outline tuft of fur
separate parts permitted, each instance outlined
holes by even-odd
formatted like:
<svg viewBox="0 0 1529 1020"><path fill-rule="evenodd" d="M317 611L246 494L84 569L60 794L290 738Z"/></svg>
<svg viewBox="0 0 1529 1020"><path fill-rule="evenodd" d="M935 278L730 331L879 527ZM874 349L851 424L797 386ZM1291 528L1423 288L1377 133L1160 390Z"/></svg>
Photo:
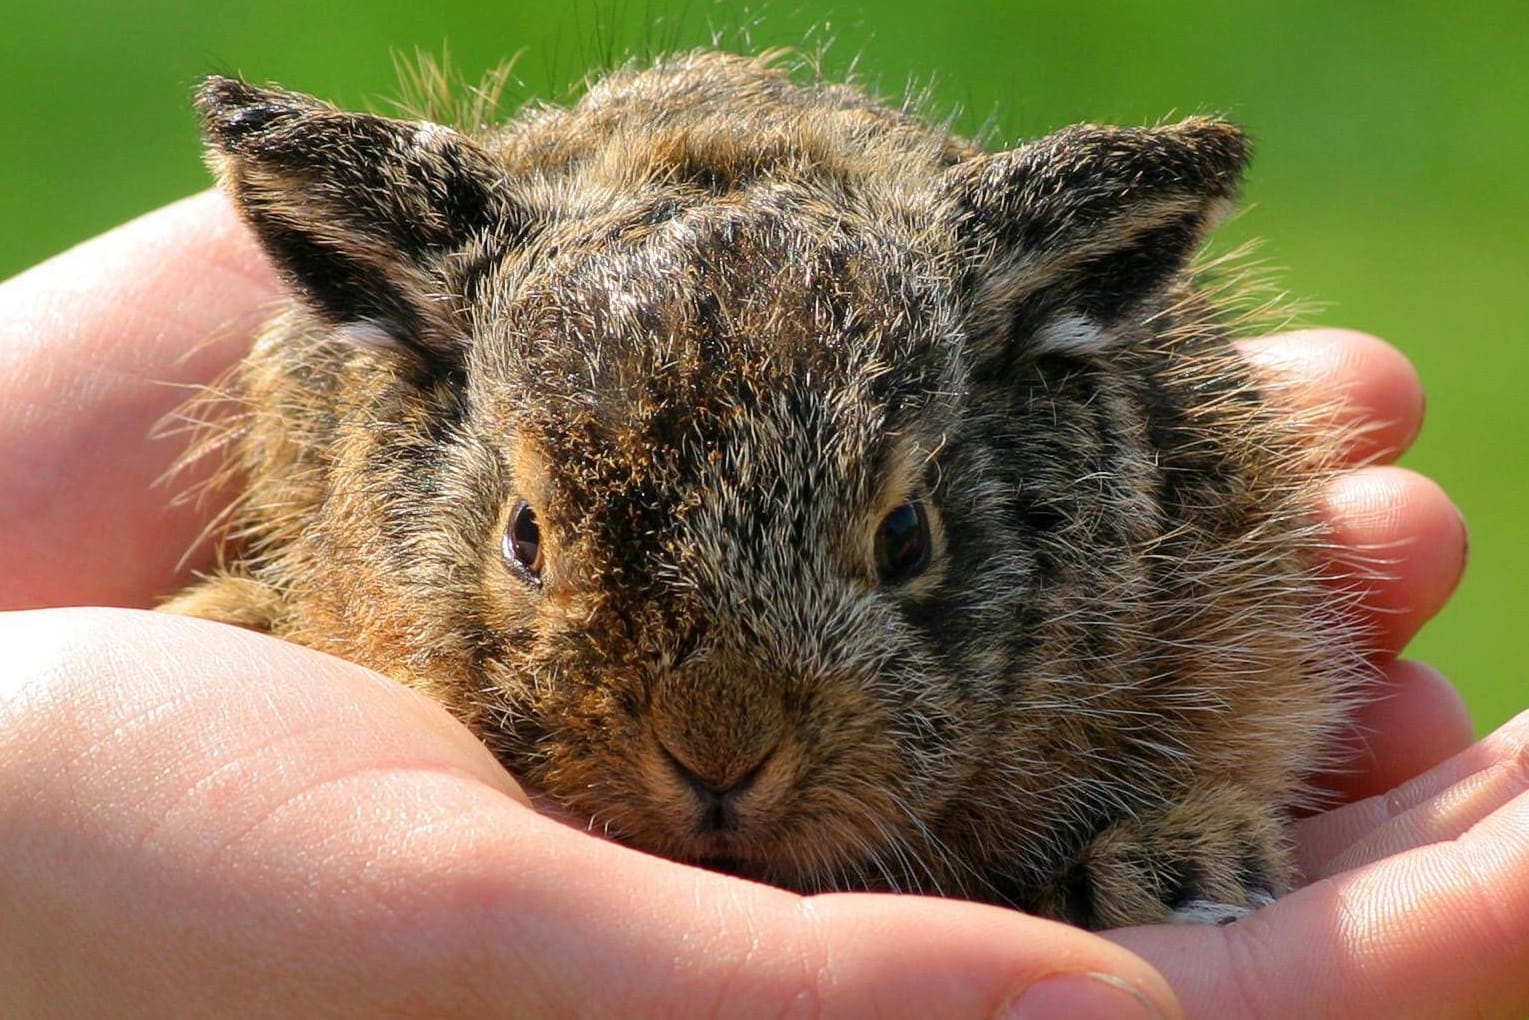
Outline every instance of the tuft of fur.
<svg viewBox="0 0 1529 1020"><path fill-rule="evenodd" d="M518 777L597 829L634 847L799 890L882 889L972 897L1092 926L1235 918L1289 889L1288 817L1333 746L1364 662L1347 601L1320 577L1325 536L1313 510L1335 438L1262 392L1229 339L1235 295L1194 287L1188 264L1233 200L1249 147L1237 127L1205 117L1152 128L1073 126L1010 151L990 152L842 84L794 80L771 59L700 52L607 74L570 108L536 106L499 125L480 126L492 98L461 108L462 128L346 112L297 93L211 77L196 94L213 168L293 290L232 381L244 407L212 439L244 486L227 524L223 567L165 607L262 630L363 663L438 698L476 731ZM915 561L890 571L884 547L912 520ZM530 519L540 544L535 571L506 537Z"/></svg>

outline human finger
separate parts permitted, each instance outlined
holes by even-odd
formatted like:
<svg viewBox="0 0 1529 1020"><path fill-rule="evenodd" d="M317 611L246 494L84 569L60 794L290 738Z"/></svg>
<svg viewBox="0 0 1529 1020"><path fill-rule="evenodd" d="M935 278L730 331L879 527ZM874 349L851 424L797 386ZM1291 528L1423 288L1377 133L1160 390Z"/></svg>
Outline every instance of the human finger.
<svg viewBox="0 0 1529 1020"><path fill-rule="evenodd" d="M1322 506L1332 540L1325 569L1334 585L1352 599L1355 616L1376 667L1373 681L1362 691L1341 748L1348 753L1335 769L1315 778L1316 785L1350 801L1393 787L1468 745L1472 734L1467 708L1447 680L1422 665L1399 663L1394 659L1422 626L1440 610L1458 585L1468 553L1464 521L1443 490L1425 477L1397 467L1375 466L1353 470L1331 479Z"/></svg>
<svg viewBox="0 0 1529 1020"><path fill-rule="evenodd" d="M1529 788L1529 713L1524 713L1443 763L1384 794L1378 794L1301 822L1297 828L1304 872L1314 878L1332 874L1430 843L1455 839L1485 817Z"/></svg>
<svg viewBox="0 0 1529 1020"><path fill-rule="evenodd" d="M7 539L0 547L0 609L83 603L143 606L190 578L180 561L204 524L207 509L170 505L175 491L158 485L185 443L151 436L157 423L238 358L277 284L264 259L221 195L205 193L153 212L0 284L0 531Z"/></svg>
<svg viewBox="0 0 1529 1020"><path fill-rule="evenodd" d="M1335 477L1327 487L1321 510L1329 524L1333 552L1327 567L1335 584L1358 593L1361 622L1371 634L1373 652L1380 658L1399 654L1420 628L1439 611L1455 591L1466 565L1469 537L1462 517L1445 492L1435 483L1418 473L1398 467L1377 466L1357 469Z"/></svg>
<svg viewBox="0 0 1529 1020"><path fill-rule="evenodd" d="M1319 420L1344 437L1340 452L1346 464L1390 463L1410 446L1421 428L1425 409L1424 393L1417 372L1397 348L1379 338L1353 330L1322 328L1252 339L1239 344L1241 350L1275 386L1278 397L1306 410L1320 412Z"/></svg>
<svg viewBox="0 0 1529 1020"><path fill-rule="evenodd" d="M8 834L0 870L0 985L27 1016L106 1015L755 1016L992 1017L1023 1002L1033 1016L1179 1016L1172 994L1150 967L1098 936L997 908L916 897L849 895L808 898L650 857L542 817L529 809L483 746L433 704L359 667L257 634L193 619L108 610L67 610L0 616L8 672L0 684L0 828Z"/></svg>
<svg viewBox="0 0 1529 1020"><path fill-rule="evenodd" d="M1475 737L1469 710L1457 689L1441 673L1422 663L1393 659L1378 665L1376 678L1364 694L1365 700L1354 711L1349 724L1348 752L1340 768L1318 777L1317 784L1337 797L1336 803L1346 804L1375 796L1399 786L1468 747Z"/></svg>
<svg viewBox="0 0 1529 1020"><path fill-rule="evenodd" d="M1394 787L1470 744L1472 732L1468 709L1446 679L1426 667L1394 660L1420 628L1444 606L1459 583L1468 555L1468 535L1462 517L1442 489L1421 475L1397 467L1373 466L1347 472L1330 481L1322 506L1332 542L1326 570L1333 584L1354 599L1354 612L1376 667L1374 679L1362 692L1342 746L1348 753L1337 768L1316 778L1316 784L1348 801Z"/></svg>

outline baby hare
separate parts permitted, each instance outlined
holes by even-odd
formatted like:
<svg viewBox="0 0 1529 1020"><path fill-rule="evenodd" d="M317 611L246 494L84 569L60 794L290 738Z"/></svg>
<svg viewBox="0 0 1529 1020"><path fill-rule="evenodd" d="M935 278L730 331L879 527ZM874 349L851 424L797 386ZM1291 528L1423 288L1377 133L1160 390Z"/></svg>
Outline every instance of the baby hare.
<svg viewBox="0 0 1529 1020"><path fill-rule="evenodd" d="M459 128L341 111L304 95L215 76L196 95L213 166L240 212L290 284L291 300L267 325L234 380L244 409L221 426L242 485L221 568L166 608L258 629L362 663L438 699L481 736L518 778L597 831L646 851L798 890L898 890L997 902L1089 927L1237 918L1289 889L1288 814L1333 745L1364 663L1345 597L1320 580L1325 537L1312 511L1333 442L1261 392L1229 338L1226 313L1192 284L1188 263L1233 201L1250 149L1239 128L1203 117L1155 128L1075 127L993 154L844 85L795 81L772 61L703 52L607 75L570 108L533 106L501 126Z"/></svg>

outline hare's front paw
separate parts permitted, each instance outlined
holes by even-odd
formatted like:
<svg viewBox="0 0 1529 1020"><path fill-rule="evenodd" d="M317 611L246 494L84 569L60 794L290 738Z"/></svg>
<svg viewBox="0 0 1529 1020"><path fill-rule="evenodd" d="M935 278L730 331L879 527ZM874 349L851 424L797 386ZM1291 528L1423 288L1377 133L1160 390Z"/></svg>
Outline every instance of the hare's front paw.
<svg viewBox="0 0 1529 1020"><path fill-rule="evenodd" d="M1197 789L1176 803L1113 823L1095 835L1076 858L1041 892L1039 911L1090 928L1099 930L1153 922L1229 924L1272 902L1288 886L1290 870L1281 817L1264 800L1233 784L1218 783Z"/></svg>

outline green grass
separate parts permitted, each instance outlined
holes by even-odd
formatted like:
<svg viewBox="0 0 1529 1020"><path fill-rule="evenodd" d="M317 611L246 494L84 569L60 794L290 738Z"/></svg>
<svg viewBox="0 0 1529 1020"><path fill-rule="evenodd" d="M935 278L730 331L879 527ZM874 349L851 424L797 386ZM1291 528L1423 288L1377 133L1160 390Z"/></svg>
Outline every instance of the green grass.
<svg viewBox="0 0 1529 1020"><path fill-rule="evenodd" d="M413 2L307 4L291 0L219 8L156 0L127 6L100 1L12 9L0 41L0 139L0 279L126 218L207 185L186 97L195 78L211 70L235 70L356 106L394 93L393 53L449 50L469 76L523 50L517 70L525 94L561 96L583 69L624 53L701 45L721 26L732 48L832 44L824 64L835 73L851 65L888 95L932 81L936 109L962 108L958 124L969 131L990 123L1000 140L1016 140L1074 120L1139 122L1198 111L1224 111L1252 129L1260 151L1246 192L1251 209L1229 228L1233 238L1259 236L1293 294L1321 303L1322 319L1390 337L1413 357L1429 386L1430 427L1406 463L1442 481L1472 522L1473 568L1452 606L1416 641L1412 653L1441 665L1464 689L1482 729L1499 723L1527 700L1510 644L1525 618L1529 547L1518 519L1529 460L1529 403L1515 389L1529 372L1519 308L1529 275L1529 89L1529 4L1430 4L1014 3L948 0L937 15L928 2L780 3L743 15L705 2L613 4L527 2L459 3L440 13Z"/></svg>

